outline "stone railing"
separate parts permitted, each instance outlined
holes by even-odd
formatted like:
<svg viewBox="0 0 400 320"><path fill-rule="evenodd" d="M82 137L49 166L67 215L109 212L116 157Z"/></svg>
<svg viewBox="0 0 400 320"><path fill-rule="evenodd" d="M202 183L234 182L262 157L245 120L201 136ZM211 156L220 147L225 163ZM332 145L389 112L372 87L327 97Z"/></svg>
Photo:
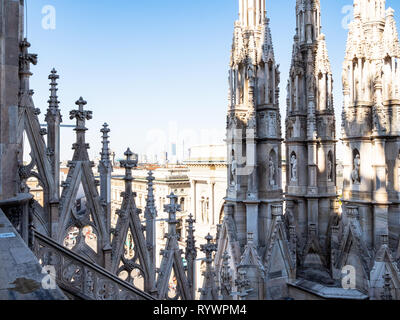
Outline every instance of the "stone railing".
<svg viewBox="0 0 400 320"><path fill-rule="evenodd" d="M51 239L35 231L33 231L34 237L33 250L41 265L54 274L57 285L66 293L71 297L88 300L154 300L154 297L136 288L112 274L103 268L92 263L80 256L58 244Z"/></svg>

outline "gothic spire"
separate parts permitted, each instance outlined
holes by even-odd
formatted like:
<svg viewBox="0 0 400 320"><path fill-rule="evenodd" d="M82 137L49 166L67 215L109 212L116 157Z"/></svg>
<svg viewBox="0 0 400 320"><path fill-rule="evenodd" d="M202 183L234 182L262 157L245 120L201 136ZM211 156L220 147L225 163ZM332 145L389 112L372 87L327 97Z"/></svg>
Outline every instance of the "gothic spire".
<svg viewBox="0 0 400 320"><path fill-rule="evenodd" d="M205 254L206 270L203 274L204 278L205 278L203 286L200 290L201 294L201 300L218 300L218 294L217 289L215 284L216 282L216 276L215 271L212 265L213 263L213 253L217 251L217 247L215 243L213 243L213 238L209 233L205 238L208 243L201 245L201 251Z"/></svg>
<svg viewBox="0 0 400 320"><path fill-rule="evenodd" d="M220 290L222 298L222 300L232 300L232 276L229 263L230 257L227 251L225 251L222 258L222 265L220 275Z"/></svg>
<svg viewBox="0 0 400 320"><path fill-rule="evenodd" d="M110 232L111 228L111 181L112 165L110 160L110 156L109 143L110 143L108 134L110 130L107 123L103 123L103 127L100 131L102 134L102 144L101 159L99 163L98 170L100 174L100 196L102 205L104 209L107 222L107 228Z"/></svg>
<svg viewBox="0 0 400 320"><path fill-rule="evenodd" d="M144 216L146 220L146 238L147 248L149 252L150 259L154 267L156 263L156 222L155 220L157 216L157 211L155 206L154 191L153 182L155 179L152 171L149 170L147 180L147 194L146 205L144 213Z"/></svg>
<svg viewBox="0 0 400 320"><path fill-rule="evenodd" d="M165 250L161 250L162 259L157 280L158 299L166 299L169 288L169 282L172 276L172 272L174 273L177 283L176 295L175 299L191 300L194 298L192 294L187 276L183 264L182 255L182 251L179 247L178 240L179 236L176 231L176 226L178 222L176 218L176 212L181 211L180 205L177 202L177 196L172 193L168 196L170 203L164 206L164 210L168 215L168 234L166 235L167 241Z"/></svg>
<svg viewBox="0 0 400 320"><path fill-rule="evenodd" d="M195 278L195 266L197 255L196 242L194 234L195 228L194 230L194 225L195 221L192 214L190 214L188 219L186 220L187 224L187 233L185 258L186 258L188 269L187 271L189 284L191 286L194 296Z"/></svg>
<svg viewBox="0 0 400 320"><path fill-rule="evenodd" d="M135 201L136 193L132 191L132 182L134 179L132 176L132 169L137 167L137 156L128 148L125 154L126 159L121 161L121 167L125 169L125 174L124 178L125 184L125 190L122 194L123 199L121 209L117 211L119 216L116 227L113 231L114 236L112 242L112 269L117 275L124 271L128 272L128 279L125 281L131 281L137 286L137 282L144 281L144 290L153 295L155 294L155 269L150 260L149 253L147 249L143 226L139 216L141 210L137 208ZM129 250L126 249L129 245Z"/></svg>
<svg viewBox="0 0 400 320"><path fill-rule="evenodd" d="M80 96L79 100L75 103L79 108L70 112L70 120L76 119L76 125L75 129L77 138L76 137L76 142L73 147L74 151L80 150L80 152L75 152L74 156L74 160L88 160L87 148L89 150L89 144L86 144L85 137L85 133L88 129L86 127L86 120L91 120L93 115L92 111L84 110L84 106L88 103ZM75 158L75 157L79 157L79 159Z"/></svg>
<svg viewBox="0 0 400 320"><path fill-rule="evenodd" d="M62 118L61 113L59 107L59 103L57 94L58 88L57 88L59 76L54 68L53 68L48 78L51 82L50 83L50 96L48 101L49 105L45 119L47 123L47 153L50 158L52 168L52 172L55 183L55 200L59 199L60 191L60 125L62 122Z"/></svg>
<svg viewBox="0 0 400 320"><path fill-rule="evenodd" d="M104 122L103 127L100 131L102 134L102 144L101 161L107 166L111 166L110 158L110 154L109 145L110 143L108 134L110 131L109 127L107 123L105 123Z"/></svg>
<svg viewBox="0 0 400 320"><path fill-rule="evenodd" d="M132 169L137 167L138 159L137 161L137 156L128 148L126 152L123 154L126 156L126 160L124 160L120 161L121 167L125 169L125 173L124 180L126 184L126 193L132 193L132 181L134 180L132 174Z"/></svg>
<svg viewBox="0 0 400 320"><path fill-rule="evenodd" d="M50 87L49 91L51 92L50 97L48 101L49 105L49 110L57 110L59 107L59 103L57 93L58 90L57 85L58 85L57 81L59 78L59 76L56 71L54 67L51 71L51 73L48 78L50 81L51 79Z"/></svg>
<svg viewBox="0 0 400 320"><path fill-rule="evenodd" d="M265 269L262 262L257 250L254 240L253 234L249 232L247 236L247 244L243 253L240 264L238 266L238 272L244 270L246 275L251 279L250 283L251 288L256 288L252 291L251 298L254 299L265 299L265 295L263 291L259 290L265 286L259 286L266 281L265 273ZM255 278L257 282L253 282Z"/></svg>

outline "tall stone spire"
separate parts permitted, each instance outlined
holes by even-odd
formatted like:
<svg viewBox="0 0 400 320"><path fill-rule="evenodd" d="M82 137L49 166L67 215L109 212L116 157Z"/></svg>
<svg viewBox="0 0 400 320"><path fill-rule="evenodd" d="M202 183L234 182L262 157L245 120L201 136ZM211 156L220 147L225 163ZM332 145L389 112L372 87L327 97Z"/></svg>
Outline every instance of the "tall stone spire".
<svg viewBox="0 0 400 320"><path fill-rule="evenodd" d="M234 204L234 219L237 224L239 241L243 250L246 243L248 231L253 233L256 245L265 246L265 239L259 236L259 232L266 232L270 221L271 205L282 202L281 167L281 135L279 105L279 94L280 72L275 60L269 23L265 13L265 1L256 1L244 0L239 3L241 9L240 18L235 24L229 75L229 105L227 125L227 140L229 159L227 202Z"/></svg>
<svg viewBox="0 0 400 320"><path fill-rule="evenodd" d="M45 119L47 123L47 155L50 161L52 177L54 181L54 193L51 197L51 200L49 204L50 208L51 224L51 232L54 236L57 231L57 224L59 217L60 186L60 125L62 122L62 116L59 107L59 103L57 94L58 90L57 85L58 85L57 81L59 77L56 70L53 68L48 78L50 81L50 96L48 102L49 105Z"/></svg>
<svg viewBox="0 0 400 320"><path fill-rule="evenodd" d="M228 174L228 185L225 209L230 216L224 219L215 262L216 272L219 276L222 272L224 252L227 251L231 257L230 266L235 268L232 272L232 286L237 282L240 275L236 269L243 258L248 241L247 235L252 233L252 245L259 255L269 242L268 236L273 226L273 207L283 207L282 175L281 120L279 105L279 93L280 75L279 66L276 62L270 27L270 22L266 15L265 6L265 0L257 1L239 1L240 12L239 19L235 23L229 75L229 102L227 122ZM242 294L248 289L243 289Z"/></svg>
<svg viewBox="0 0 400 320"><path fill-rule="evenodd" d="M176 218L176 212L181 211L180 205L177 202L177 196L172 193L168 196L170 203L164 206L164 211L167 212L169 217L168 222L168 234L166 235L167 241L165 250L161 250L160 254L163 256L161 261L159 275L157 279L157 284L158 298L162 300L167 298L169 287L169 282L172 277L172 273L176 277L177 285L176 295L175 299L190 300L194 299L183 264L182 255L182 251L179 247L178 240L179 236L176 231L176 226L179 222Z"/></svg>
<svg viewBox="0 0 400 320"><path fill-rule="evenodd" d="M205 279L204 280L203 288L199 290L201 293L200 299L209 301L218 299L218 292L216 286L216 274L214 269L212 265L213 261L213 253L217 250L217 246L212 242L213 238L209 233L205 238L207 243L201 246L201 250L205 255L206 269L203 275Z"/></svg>
<svg viewBox="0 0 400 320"><path fill-rule="evenodd" d="M393 8L386 9L384 0L361 1L354 0L355 19L350 25L342 77L344 101L342 120L342 138L345 148L343 198L343 218L344 230L355 225L361 246L368 249L361 251L351 249L348 259L366 262L355 264L356 272L367 272L363 282L359 281L356 286L364 290L368 289L368 283L381 283L384 274L368 269L373 264L375 270L381 270L378 254L382 246L390 246L388 252L396 250L400 240L398 233L400 223L391 217L397 216L400 206L398 201L400 194L400 88L400 67L398 62L400 57L400 48ZM338 268L347 263L346 261L338 261ZM380 299L379 293L373 298Z"/></svg>
<svg viewBox="0 0 400 320"><path fill-rule="evenodd" d="M53 68L48 78L51 80L50 87L50 97L48 101L49 105L46 116L45 120L47 123L47 145L49 157L51 162L55 185L56 192L55 199L58 199L60 194L60 129L60 125L62 122L62 118L61 113L59 107L59 103L57 94L58 88L57 88L59 76L54 68Z"/></svg>
<svg viewBox="0 0 400 320"><path fill-rule="evenodd" d="M76 119L76 126L74 130L76 131L76 143L72 146L75 151L73 160L89 160L87 151L89 148L89 144L86 143L85 137L85 133L88 129L86 127L86 120L92 120L92 111L84 110L84 106L88 104L81 96L77 102L75 103L79 108L70 112L70 119Z"/></svg>
<svg viewBox="0 0 400 320"><path fill-rule="evenodd" d="M287 216L296 229L298 246L301 251L297 253L300 272L303 276L313 280L312 270L319 269L318 273L322 273L329 278L325 244L330 232L329 225L335 214L333 209L336 197L336 137L335 118L333 102L333 85L332 74L324 35L321 33L320 2L316 0L298 0L296 4L296 33L294 40L292 59L288 84L287 114L286 125L287 193ZM316 260L318 266L313 265Z"/></svg>
<svg viewBox="0 0 400 320"><path fill-rule="evenodd" d="M254 289L246 296L246 300L264 300L266 297L266 285L265 287L266 274L264 266L255 246L253 240L253 236L250 232L248 235L248 241L241 261L238 267L238 273L245 271L246 277L249 281L249 286Z"/></svg>
<svg viewBox="0 0 400 320"><path fill-rule="evenodd" d="M147 194L146 205L144 213L144 216L146 220L146 240L147 248L149 252L150 260L155 268L156 262L156 223L157 211L155 206L154 191L153 183L155 179L152 171L149 171L147 178Z"/></svg>
<svg viewBox="0 0 400 320"><path fill-rule="evenodd" d="M227 251L225 251L222 258L222 265L220 275L220 294L222 298L222 300L232 300L232 274L230 268L229 261L230 257Z"/></svg>
<svg viewBox="0 0 400 320"><path fill-rule="evenodd" d="M100 197L107 221L107 229L111 231L111 175L113 170L110 158L110 153L109 146L110 142L108 133L109 134L110 130L107 123L103 123L103 127L100 131L102 134L102 144L101 159L99 163L98 170L100 174Z"/></svg>
<svg viewBox="0 0 400 320"><path fill-rule="evenodd" d="M195 232L194 225L195 221L192 214L190 214L189 219L186 220L187 224L187 228L186 247L185 257L187 262L187 271L189 284L191 288L193 293L193 298L195 295L195 288L196 270L195 270L197 254L196 243L194 232Z"/></svg>

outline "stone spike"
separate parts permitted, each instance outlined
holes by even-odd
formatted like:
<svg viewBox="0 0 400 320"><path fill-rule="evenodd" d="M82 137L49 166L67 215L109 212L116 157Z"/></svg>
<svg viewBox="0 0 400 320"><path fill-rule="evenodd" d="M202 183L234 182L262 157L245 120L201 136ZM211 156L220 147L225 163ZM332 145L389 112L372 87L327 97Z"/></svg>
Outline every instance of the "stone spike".
<svg viewBox="0 0 400 320"><path fill-rule="evenodd" d="M109 127L107 123L105 123L104 122L103 127L100 131L103 135L102 136L102 143L103 147L102 148L102 152L100 153L101 157L101 161L102 161L109 166L111 165L110 158L111 153L109 149L109 145L110 143L108 134L110 131Z"/></svg>
<svg viewBox="0 0 400 320"><path fill-rule="evenodd" d="M92 111L84 110L84 107L87 103L81 96L78 101L77 100L75 104L80 107L79 108L78 110L72 110L70 113L70 118L71 120L76 119L76 126L74 130L76 131L77 137L77 142L74 144L73 149L89 149L89 144L86 144L85 139L85 132L88 130L85 125L86 125L86 120L88 120L92 119Z"/></svg>
<svg viewBox="0 0 400 320"><path fill-rule="evenodd" d="M217 247L215 243L212 243L213 239L209 232L209 234L204 238L207 240L207 244L201 245L201 249L200 249L206 256L206 260L207 264L211 265L213 261L212 256L213 252L215 252L217 251Z"/></svg>
<svg viewBox="0 0 400 320"><path fill-rule="evenodd" d="M195 228L194 230L194 225L195 221L192 214L190 214L188 219L186 220L187 224L187 230L186 249L185 256L187 263L187 272L189 284L191 288L192 292L192 295L195 296L194 280L196 276L195 273L195 263L197 256L196 242L194 234Z"/></svg>
<svg viewBox="0 0 400 320"><path fill-rule="evenodd" d="M153 182L155 179L152 171L149 171L146 180L148 181L147 184L147 195L145 213L145 218L148 220L154 219L157 215L157 211L155 206L154 191Z"/></svg>
<svg viewBox="0 0 400 320"><path fill-rule="evenodd" d="M177 204L177 201L178 197L173 193L172 193L166 198L170 199L170 203L164 206L164 211L168 213L169 213L169 217L168 221L169 227L169 236L177 236L176 230L176 226L178 222L176 218L176 212L180 212L181 208L179 204Z"/></svg>
<svg viewBox="0 0 400 320"><path fill-rule="evenodd" d="M70 118L71 120L76 119L77 123L75 131L86 131L87 129L85 126L85 121L87 120L91 120L92 118L92 111L90 111L84 110L84 106L88 104L87 103L81 96L78 101L75 102L75 104L80 107L79 108L78 110L72 110L70 113Z"/></svg>
<svg viewBox="0 0 400 320"><path fill-rule="evenodd" d="M213 256L212 258L213 252L217 252L217 247L215 243L213 243L213 238L209 233L205 238L207 242L206 244L199 246L201 247L201 251L205 254L206 270L203 275L205 279L204 284L202 289L200 289L201 295L201 300L216 300L218 297L217 289L215 285L216 277L214 269L212 265L213 261Z"/></svg>
<svg viewBox="0 0 400 320"><path fill-rule="evenodd" d="M155 219L157 216L157 211L155 205L154 193L153 182L155 179L153 176L153 172L149 170L147 178L148 183L146 205L144 213L144 216L146 220L146 241L147 247L152 265L155 266L156 262L156 253L155 249L156 245L156 228Z"/></svg>
<svg viewBox="0 0 400 320"><path fill-rule="evenodd" d="M126 160L121 160L120 163L121 167L124 168L125 168L125 175L124 179L126 182L130 182L133 180L132 173L132 169L137 167L138 159L137 161L137 156L128 148L126 152L123 154L126 156ZM131 158L134 157L133 159Z"/></svg>
<svg viewBox="0 0 400 320"><path fill-rule="evenodd" d="M57 85L58 85L57 80L59 79L59 75L58 75L56 70L53 68L50 75L49 75L48 79L51 80L50 87L49 91L51 92L50 97L50 98L48 101L50 110L55 109L56 111L59 107L59 103L57 93L58 90Z"/></svg>
<svg viewBox="0 0 400 320"><path fill-rule="evenodd" d="M190 218L185 221L188 223L187 227L186 254L186 258L191 257L195 259L197 256L197 252L195 244L196 242L194 234L195 228L194 230L194 225L195 221L192 214L190 214L189 217Z"/></svg>

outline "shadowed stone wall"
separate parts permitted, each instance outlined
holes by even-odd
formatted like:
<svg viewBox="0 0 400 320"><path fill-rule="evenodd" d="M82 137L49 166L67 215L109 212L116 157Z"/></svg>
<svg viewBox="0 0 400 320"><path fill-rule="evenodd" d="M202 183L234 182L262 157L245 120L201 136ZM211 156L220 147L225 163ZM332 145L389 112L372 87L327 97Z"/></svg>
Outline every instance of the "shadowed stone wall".
<svg viewBox="0 0 400 320"><path fill-rule="evenodd" d="M16 180L18 161L18 150L21 150L19 145L17 136L18 116L18 96L20 84L19 79L19 44L23 37L23 0L0 0L0 152L1 156L0 165L0 200L10 198L15 196L17 191L17 185Z"/></svg>

